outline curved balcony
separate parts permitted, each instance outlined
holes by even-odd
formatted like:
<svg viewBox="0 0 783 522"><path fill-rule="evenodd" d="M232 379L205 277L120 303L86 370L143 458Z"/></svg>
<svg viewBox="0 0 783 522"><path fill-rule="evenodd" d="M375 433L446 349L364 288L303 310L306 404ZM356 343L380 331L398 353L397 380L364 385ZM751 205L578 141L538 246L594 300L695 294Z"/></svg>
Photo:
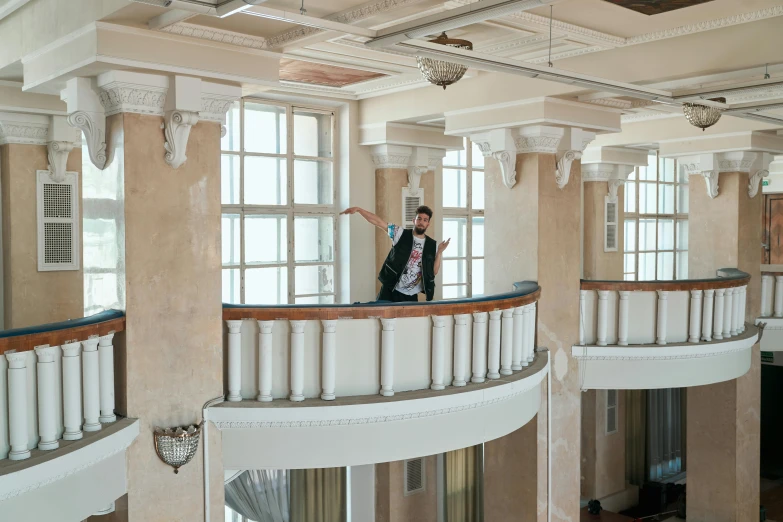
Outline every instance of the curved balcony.
<svg viewBox="0 0 783 522"><path fill-rule="evenodd" d="M756 325L764 324L764 334L760 342L761 351L769 352L783 351L783 265L761 265L761 292L760 317L755 320ZM774 361L774 354L769 354L770 358Z"/></svg>
<svg viewBox="0 0 783 522"><path fill-rule="evenodd" d="M751 360L751 349L758 337L757 327L744 323L749 275L736 269L721 269L716 279L642 282L618 281L582 281L580 296L580 344L571 350L579 362L583 389L660 389L704 385L736 378L749 371Z"/></svg>
<svg viewBox="0 0 783 522"><path fill-rule="evenodd" d="M537 413L540 402L540 385L548 369L548 355L536 350L536 305L540 291L537 283L519 283L511 293L481 298L427 303L380 303L316 306L223 306L227 328L227 401L207 410L209 417L222 431L224 465L225 469L327 467L392 461L461 448L506 435L524 425Z"/></svg>
<svg viewBox="0 0 783 522"><path fill-rule="evenodd" d="M139 433L138 422L132 419L117 419L114 413L114 335L124 330L125 318L123 312L107 311L88 318L0 332L0 396L0 511L7 520L82 520L105 509L127 491L125 451Z"/></svg>

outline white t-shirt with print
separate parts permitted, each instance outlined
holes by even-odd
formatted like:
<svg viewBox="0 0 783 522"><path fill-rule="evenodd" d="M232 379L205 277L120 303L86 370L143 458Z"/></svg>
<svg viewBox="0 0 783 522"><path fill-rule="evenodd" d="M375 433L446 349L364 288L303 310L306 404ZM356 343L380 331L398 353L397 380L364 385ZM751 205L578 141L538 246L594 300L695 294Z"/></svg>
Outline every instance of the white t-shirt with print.
<svg viewBox="0 0 783 522"><path fill-rule="evenodd" d="M414 234L412 248L410 256L394 290L407 295L416 295L423 291L422 272L422 259L425 242L425 238L417 238ZM393 245L397 244L403 232L403 228L393 224L388 224L387 228L389 236L393 240Z"/></svg>

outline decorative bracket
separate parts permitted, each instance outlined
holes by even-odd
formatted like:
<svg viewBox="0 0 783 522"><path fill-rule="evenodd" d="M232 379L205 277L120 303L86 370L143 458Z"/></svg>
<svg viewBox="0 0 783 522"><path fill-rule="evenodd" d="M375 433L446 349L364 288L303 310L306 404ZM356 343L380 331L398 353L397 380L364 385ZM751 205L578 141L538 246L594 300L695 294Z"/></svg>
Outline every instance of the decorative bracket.
<svg viewBox="0 0 783 522"><path fill-rule="evenodd" d="M197 123L199 119L199 112L191 111L181 111L175 110L164 113L164 122L162 126L165 130L165 142L164 147L166 151L165 158L166 162L175 169L182 165L186 160L186 149L191 127Z"/></svg>
<svg viewBox="0 0 783 522"><path fill-rule="evenodd" d="M84 134L90 158L93 164L100 169L104 169L107 161L105 136L106 119L105 111L98 94L94 89L90 78L78 77L67 80L66 87L61 93L61 99L66 100L68 110L67 123L71 126L80 129Z"/></svg>
<svg viewBox="0 0 783 522"><path fill-rule="evenodd" d="M48 169L51 175L51 179L57 183L62 183L65 179L66 168L68 156L74 147L73 142L63 141L50 141L47 146L49 164Z"/></svg>
<svg viewBox="0 0 783 522"><path fill-rule="evenodd" d="M625 179L610 179L608 182L608 196L611 202L617 202L618 197L617 195L619 187L625 183Z"/></svg>
<svg viewBox="0 0 783 522"><path fill-rule="evenodd" d="M758 192L759 186L762 179L769 176L769 170L758 170L750 176L748 188L748 194L750 198L754 198Z"/></svg>
<svg viewBox="0 0 783 522"><path fill-rule="evenodd" d="M515 169L516 157L516 150L500 150L502 151L493 152L491 156L493 158L499 162L501 169L503 184L510 189L516 184L516 173Z"/></svg>
<svg viewBox="0 0 783 522"><path fill-rule="evenodd" d="M510 129L496 129L489 132L471 136L471 140L477 145L479 149L485 157L491 157L499 162L503 184L509 189L513 188L516 183L516 159L517 149L512 135Z"/></svg>
<svg viewBox="0 0 783 522"><path fill-rule="evenodd" d="M429 170L429 166L411 166L407 168L408 174L408 188L412 194L418 194L420 187L420 182L421 176Z"/></svg>
<svg viewBox="0 0 783 522"><path fill-rule="evenodd" d="M718 184L719 174L719 170L714 170L712 171L704 171L701 173L705 180L707 187L707 192L709 197L713 199L718 196L719 190Z"/></svg>
<svg viewBox="0 0 783 522"><path fill-rule="evenodd" d="M581 158L582 152L575 150L567 150L558 160L555 175L557 184L560 189L563 189L567 184L570 178L570 172L573 161Z"/></svg>

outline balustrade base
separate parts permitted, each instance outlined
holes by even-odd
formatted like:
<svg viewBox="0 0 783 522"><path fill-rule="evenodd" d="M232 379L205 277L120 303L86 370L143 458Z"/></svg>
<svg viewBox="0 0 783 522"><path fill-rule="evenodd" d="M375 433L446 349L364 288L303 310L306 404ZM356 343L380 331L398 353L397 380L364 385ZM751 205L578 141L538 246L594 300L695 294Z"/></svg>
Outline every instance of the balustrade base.
<svg viewBox="0 0 783 522"><path fill-rule="evenodd" d="M500 378L500 374L499 373L495 373L491 372L487 374L487 378L490 379L498 379Z"/></svg>
<svg viewBox="0 0 783 522"><path fill-rule="evenodd" d="M474 376L471 378L471 382L474 383L481 383L485 382L486 379L484 377L480 376Z"/></svg>
<svg viewBox="0 0 783 522"><path fill-rule="evenodd" d="M463 380L455 380L452 382L452 386L459 387L461 387L466 386L467 382Z"/></svg>
<svg viewBox="0 0 783 522"><path fill-rule="evenodd" d="M395 392L392 390L387 390L381 389L380 391L380 395L385 397L389 397L393 396Z"/></svg>
<svg viewBox="0 0 783 522"><path fill-rule="evenodd" d="M83 430L89 432L97 431L101 430L101 426L100 422L96 422L98 423L85 423L83 427Z"/></svg>
<svg viewBox="0 0 783 522"><path fill-rule="evenodd" d="M238 402L242 400L242 399L241 395L237 393L238 394L230 394L226 396L226 401L231 402Z"/></svg>
<svg viewBox="0 0 783 522"><path fill-rule="evenodd" d="M332 393L322 393L319 397L323 400L332 401L330 400L335 400L335 395Z"/></svg>
<svg viewBox="0 0 783 522"><path fill-rule="evenodd" d="M111 423L116 421L116 415L112 414L110 415L101 415L99 418L100 423Z"/></svg>
<svg viewBox="0 0 783 522"><path fill-rule="evenodd" d="M432 384L430 387L431 390L438 391L445 389L445 386L441 384Z"/></svg>
<svg viewBox="0 0 783 522"><path fill-rule="evenodd" d="M39 442L38 446L36 447L40 450L45 451L49 451L54 450L59 448L59 441L55 440L56 441L44 442Z"/></svg>
<svg viewBox="0 0 783 522"><path fill-rule="evenodd" d="M521 363L519 364L512 364L512 368L511 366L512 371L518 371L522 370L522 365Z"/></svg>
<svg viewBox="0 0 783 522"><path fill-rule="evenodd" d="M500 375L512 375L513 371L510 369L501 369L500 371Z"/></svg>
<svg viewBox="0 0 783 522"><path fill-rule="evenodd" d="M293 395L289 395L289 400L292 402L301 402L305 399L304 395L300 394L295 394L297 395L291 394Z"/></svg>
<svg viewBox="0 0 783 522"><path fill-rule="evenodd" d="M69 432L66 431L63 435L63 439L69 441L79 440L83 438L83 431Z"/></svg>
<svg viewBox="0 0 783 522"><path fill-rule="evenodd" d="M31 451L26 449L24 450L13 450L9 452L8 457L9 460L14 461L25 460L31 456Z"/></svg>
<svg viewBox="0 0 783 522"><path fill-rule="evenodd" d="M273 398L271 394L259 394L257 397L257 401L262 402L270 402L274 399Z"/></svg>

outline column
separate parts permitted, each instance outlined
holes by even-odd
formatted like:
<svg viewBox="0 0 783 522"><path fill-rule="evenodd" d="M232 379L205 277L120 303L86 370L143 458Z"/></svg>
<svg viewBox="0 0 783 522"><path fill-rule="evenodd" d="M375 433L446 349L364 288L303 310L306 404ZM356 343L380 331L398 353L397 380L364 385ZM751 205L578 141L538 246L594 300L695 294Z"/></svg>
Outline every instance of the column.
<svg viewBox="0 0 783 522"><path fill-rule="evenodd" d="M783 275L776 275L775 278L774 305L774 317L779 318L783 318Z"/></svg>
<svg viewBox="0 0 783 522"><path fill-rule="evenodd" d="M524 336L524 310L521 306L513 309L513 331L512 354L512 360L511 369L514 371L518 371L522 369L522 365Z"/></svg>
<svg viewBox="0 0 783 522"><path fill-rule="evenodd" d="M513 333L513 309L502 310L501 346L501 366L500 375L512 375L512 369Z"/></svg>
<svg viewBox="0 0 783 522"><path fill-rule="evenodd" d="M699 341L700 329L702 325L701 317L702 311L702 300L703 290L691 290L689 333L689 342L694 343L698 343Z"/></svg>
<svg viewBox="0 0 783 522"><path fill-rule="evenodd" d="M725 289L715 289L715 296L714 317L713 326L713 338L716 340L722 340L723 338L724 303Z"/></svg>
<svg viewBox="0 0 783 522"><path fill-rule="evenodd" d="M100 408L101 414L99 418L101 423L109 423L117 421L114 412L115 407L114 384L114 357L112 341L114 335L114 331L108 334L99 338L98 350L99 354L99 372L100 394Z"/></svg>
<svg viewBox="0 0 783 522"><path fill-rule="evenodd" d="M732 336L731 329L732 331L732 315L734 303L733 304L734 298L733 300L734 288L727 288L725 292L724 305L723 328L723 338L727 339Z"/></svg>
<svg viewBox="0 0 783 522"><path fill-rule="evenodd" d="M228 332L228 392L227 400L233 402L237 402L242 400L241 393L241 379L242 375L241 364L241 332L242 320L227 320Z"/></svg>
<svg viewBox="0 0 783 522"><path fill-rule="evenodd" d="M607 346L608 315L608 303L609 291L605 290L599 290L598 293L597 334L597 345L602 346Z"/></svg>
<svg viewBox="0 0 783 522"><path fill-rule="evenodd" d="M335 394L336 348L336 330L337 320L322 320L323 332L322 372L322 389L321 400L335 400Z"/></svg>
<svg viewBox="0 0 783 522"><path fill-rule="evenodd" d="M713 309L715 290L713 289L704 290L704 304L702 318L702 340L709 342L712 340L713 324Z"/></svg>
<svg viewBox="0 0 783 522"><path fill-rule="evenodd" d="M454 328L454 349L453 370L454 376L452 386L465 386L468 379L469 352L468 341L468 322L470 318L470 314L460 314L454 316L455 323Z"/></svg>
<svg viewBox="0 0 783 522"><path fill-rule="evenodd" d="M771 316L773 307L774 297L773 277L768 274L762 274L761 293L761 317L767 317Z"/></svg>
<svg viewBox="0 0 783 522"><path fill-rule="evenodd" d="M393 386L394 376L394 343L395 339L394 334L396 322L396 318L381 318L382 328L381 355L381 386L380 395L385 396L394 396Z"/></svg>
<svg viewBox="0 0 783 522"><path fill-rule="evenodd" d="M76 342L62 344L61 348L63 353L62 361L63 383L63 398L64 440L77 440L82 438L82 424L83 420L81 398L81 368L80 359L81 343Z"/></svg>
<svg viewBox="0 0 783 522"><path fill-rule="evenodd" d="M10 451L7 457L11 460L23 460L30 457L27 411L29 406L29 399L27 391L27 352L16 353L12 351L5 353L8 364L8 416Z"/></svg>
<svg viewBox="0 0 783 522"><path fill-rule="evenodd" d="M83 395L84 417L85 421L83 427L84 431L97 431L101 429L101 425L99 420L100 414L99 379L99 356L97 348L99 341L97 336L90 336L87 341L82 341L83 390Z"/></svg>
<svg viewBox="0 0 783 522"><path fill-rule="evenodd" d="M34 347L38 359L37 368L38 408L38 430L40 438L38 449L43 450L52 450L58 448L56 409L56 392L55 388L56 378L56 368L55 357L60 348L47 345Z"/></svg>
<svg viewBox="0 0 783 522"><path fill-rule="evenodd" d="M628 330L629 308L629 301L630 291L619 291L618 337L618 345L623 346L628 346Z"/></svg>
<svg viewBox="0 0 783 522"><path fill-rule="evenodd" d="M489 325L488 348L488 372L487 376L490 380L499 378L501 342L501 320L502 310L489 311Z"/></svg>
<svg viewBox="0 0 783 522"><path fill-rule="evenodd" d="M431 369L432 383L430 387L433 390L443 390L445 386L445 316L431 316L433 322L432 339L432 367Z"/></svg>
<svg viewBox="0 0 783 522"><path fill-rule="evenodd" d="M272 401L272 382L273 372L272 353L273 331L274 321L264 321L258 320L259 332L259 356L258 360L259 384L259 393L256 400L263 402L268 402Z"/></svg>
<svg viewBox="0 0 783 522"><path fill-rule="evenodd" d="M656 344L661 345L666 345L667 327L668 303L668 291L658 290L657 292L658 296L657 323L656 333L657 332Z"/></svg>
<svg viewBox="0 0 783 522"><path fill-rule="evenodd" d="M291 364L290 375L290 389L289 400L293 402L300 402L304 400L304 330L306 321L302 320L289 321L291 326L290 343L290 348L291 352L290 357Z"/></svg>
<svg viewBox="0 0 783 522"><path fill-rule="evenodd" d="M481 383L485 382L487 371L487 312L473 312L473 350L472 373L471 383Z"/></svg>

